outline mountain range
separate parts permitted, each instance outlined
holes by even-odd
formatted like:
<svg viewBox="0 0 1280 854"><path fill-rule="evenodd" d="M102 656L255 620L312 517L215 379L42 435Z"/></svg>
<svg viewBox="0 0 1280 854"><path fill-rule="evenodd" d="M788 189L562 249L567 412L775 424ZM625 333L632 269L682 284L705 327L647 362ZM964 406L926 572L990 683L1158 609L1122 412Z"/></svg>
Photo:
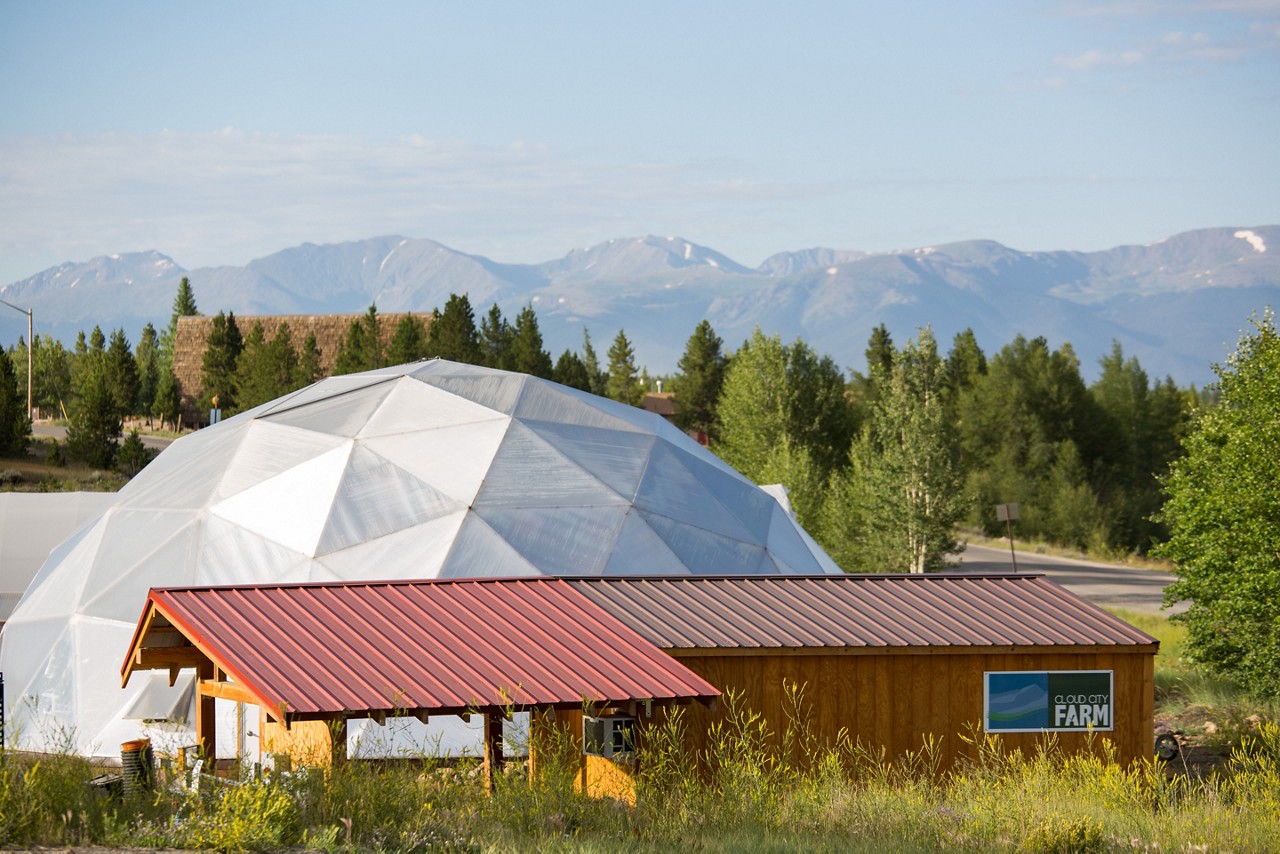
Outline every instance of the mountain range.
<svg viewBox="0 0 1280 854"><path fill-rule="evenodd" d="M160 328L167 324L178 280L188 276L202 312L233 311L238 315L356 313L375 303L381 312L426 311L443 306L450 293L467 293L479 319L495 301L509 318L531 303L553 358L565 348L580 349L586 327L602 361L617 330L624 327L641 363L654 373L672 372L698 320L708 318L731 351L757 327L790 341L799 336L849 370L865 370L864 348L872 329L883 322L899 344L929 324L945 353L956 333L970 327L989 356L1018 335L1046 337L1053 348L1070 341L1087 380L1097 376L1098 361L1117 341L1156 379L1171 375L1178 383L1204 385L1213 379L1211 364L1226 359L1251 315L1280 304L1280 226L1208 228L1175 235L1157 243L1091 252L1023 252L984 239L880 253L818 248L775 254L753 269L677 236L616 239L539 264L509 264L461 252L431 240L388 236L337 244L304 244L237 266L188 269L158 251L114 255L60 265L0 289L0 299L34 311L36 331L72 343L78 330L123 328L133 344L147 321ZM0 316L0 342L8 346L26 334L26 321L16 311Z"/></svg>

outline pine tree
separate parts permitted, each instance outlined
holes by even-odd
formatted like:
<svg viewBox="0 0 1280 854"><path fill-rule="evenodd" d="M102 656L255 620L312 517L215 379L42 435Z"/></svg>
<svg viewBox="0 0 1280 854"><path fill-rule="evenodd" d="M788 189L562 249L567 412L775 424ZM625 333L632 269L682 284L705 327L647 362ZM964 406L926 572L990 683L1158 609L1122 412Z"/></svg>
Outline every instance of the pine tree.
<svg viewBox="0 0 1280 854"><path fill-rule="evenodd" d="M633 348L623 329L620 329L608 353L609 361L607 396L611 399L637 407L642 404L645 391L638 377Z"/></svg>
<svg viewBox="0 0 1280 854"><path fill-rule="evenodd" d="M138 411L138 401L140 385L136 362L127 339L122 329L115 329L111 335L110 344L105 353L104 363L106 380L116 402L118 411L122 419Z"/></svg>
<svg viewBox="0 0 1280 854"><path fill-rule="evenodd" d="M717 406L723 384L727 361L721 351L722 342L706 319L700 322L687 342L684 354L678 364L679 375L673 385L677 407L674 421L682 430L705 434L711 442L718 438Z"/></svg>
<svg viewBox="0 0 1280 854"><path fill-rule="evenodd" d="M200 403L203 409L213 408L213 398L218 397L218 407L227 412L234 412L236 408L235 386L236 364L243 349L243 341L233 313L227 314L220 312L213 319L202 360L202 380L203 392Z"/></svg>
<svg viewBox="0 0 1280 854"><path fill-rule="evenodd" d="M517 372L551 380L553 373L553 367L550 356L543 348L543 342L536 315L531 305L527 305L517 316L510 347L512 368Z"/></svg>
<svg viewBox="0 0 1280 854"><path fill-rule="evenodd" d="M558 359L553 372L554 381L563 385L584 391L590 392L590 379L586 366L580 357L567 348Z"/></svg>
<svg viewBox="0 0 1280 854"><path fill-rule="evenodd" d="M137 429L132 429L121 444L118 452L117 465L121 472L131 478L144 468L154 456L153 452L146 448L143 444Z"/></svg>
<svg viewBox="0 0 1280 854"><path fill-rule="evenodd" d="M81 396L73 411L67 435L67 447L70 454L93 467L101 469L111 469L118 450L118 441L123 431L123 422L119 412L117 402L108 384L104 367L101 363L93 365L83 380Z"/></svg>
<svg viewBox="0 0 1280 854"><path fill-rule="evenodd" d="M12 362L4 350L0 348L0 456L10 457L25 454L31 435L31 424L26 405L25 389L20 390Z"/></svg>
<svg viewBox="0 0 1280 854"><path fill-rule="evenodd" d="M155 399L159 382L160 371L158 335L152 323L147 323L144 327L134 354L139 383L137 403L137 412L150 416Z"/></svg>
<svg viewBox="0 0 1280 854"><path fill-rule="evenodd" d="M383 358L380 321L375 304L370 306L365 315L352 321L346 337L340 346L335 363L334 374L347 374L373 370L383 366Z"/></svg>
<svg viewBox="0 0 1280 854"><path fill-rule="evenodd" d="M603 397L607 396L608 373L600 368L599 361L588 331L584 326L583 335L584 340L583 351L583 360L590 382L590 393Z"/></svg>
<svg viewBox="0 0 1280 854"><path fill-rule="evenodd" d="M451 294L443 311L436 314L427 331L427 352L429 356L467 364L480 364L483 359L479 336L475 324L474 314L467 295Z"/></svg>
<svg viewBox="0 0 1280 854"><path fill-rule="evenodd" d="M151 414L160 420L162 428L167 423L177 429L181 410L181 404L180 393L175 376L172 371L162 371L157 386L156 394L151 410Z"/></svg>
<svg viewBox="0 0 1280 854"><path fill-rule="evenodd" d="M482 321L480 331L480 342L482 365L502 370L515 370L512 351L514 331L504 317L498 305L494 303L486 316Z"/></svg>
<svg viewBox="0 0 1280 854"><path fill-rule="evenodd" d="M312 333L305 338L300 351L295 376L294 386L300 388L311 384L322 378L323 374L316 336Z"/></svg>
<svg viewBox="0 0 1280 854"><path fill-rule="evenodd" d="M200 314L197 307L193 289L187 277L183 277L180 281L173 304L170 322L160 337L159 354L161 371L172 371L178 321L179 317L196 316Z"/></svg>
<svg viewBox="0 0 1280 854"><path fill-rule="evenodd" d="M394 365L405 364L426 358L428 354L427 333L421 319L411 314L407 314L398 321L387 351L387 363Z"/></svg>

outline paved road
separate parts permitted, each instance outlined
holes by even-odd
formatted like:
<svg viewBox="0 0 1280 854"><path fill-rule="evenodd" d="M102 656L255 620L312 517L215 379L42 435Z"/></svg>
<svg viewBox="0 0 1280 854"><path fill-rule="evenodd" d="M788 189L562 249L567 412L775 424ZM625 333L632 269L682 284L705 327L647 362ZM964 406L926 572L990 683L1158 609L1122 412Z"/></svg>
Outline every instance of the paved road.
<svg viewBox="0 0 1280 854"><path fill-rule="evenodd" d="M33 436L50 437L55 438L60 442L66 442L67 428L60 425L36 423L32 427ZM141 434L140 438L145 447L158 450L162 450L174 441L170 438Z"/></svg>
<svg viewBox="0 0 1280 854"><path fill-rule="evenodd" d="M1168 614L1185 610L1185 603L1180 603L1167 610L1162 610L1163 590L1175 577L1167 573L1104 563L1037 554L1032 552L1017 552L1018 571L1041 573L1090 601L1150 614ZM1009 549L969 545L961 556L963 572L1007 572L1012 570Z"/></svg>

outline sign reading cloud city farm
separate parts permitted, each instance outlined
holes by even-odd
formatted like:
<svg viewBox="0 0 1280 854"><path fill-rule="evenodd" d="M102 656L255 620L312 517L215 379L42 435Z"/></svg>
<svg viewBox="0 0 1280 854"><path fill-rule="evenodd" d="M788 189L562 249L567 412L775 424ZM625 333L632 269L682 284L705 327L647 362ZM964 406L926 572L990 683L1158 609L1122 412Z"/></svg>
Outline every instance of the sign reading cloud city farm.
<svg viewBox="0 0 1280 854"><path fill-rule="evenodd" d="M1081 731L1110 731L1114 729L1113 671L1041 671L985 672L984 701L984 728L986 732Z"/></svg>

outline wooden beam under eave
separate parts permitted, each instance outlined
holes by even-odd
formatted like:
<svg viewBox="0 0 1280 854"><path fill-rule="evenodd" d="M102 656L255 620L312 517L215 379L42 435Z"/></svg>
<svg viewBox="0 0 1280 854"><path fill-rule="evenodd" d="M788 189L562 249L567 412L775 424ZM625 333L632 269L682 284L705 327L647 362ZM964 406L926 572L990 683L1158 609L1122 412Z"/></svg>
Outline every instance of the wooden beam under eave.
<svg viewBox="0 0 1280 854"><path fill-rule="evenodd" d="M176 647L139 647L135 652L131 670L167 670L173 667L183 668L194 668L206 660L205 655L193 646L178 646Z"/></svg>
<svg viewBox="0 0 1280 854"><path fill-rule="evenodd" d="M266 708L261 700L242 685L230 682L216 682L202 679L198 684L198 692L201 697L211 697L258 706Z"/></svg>

